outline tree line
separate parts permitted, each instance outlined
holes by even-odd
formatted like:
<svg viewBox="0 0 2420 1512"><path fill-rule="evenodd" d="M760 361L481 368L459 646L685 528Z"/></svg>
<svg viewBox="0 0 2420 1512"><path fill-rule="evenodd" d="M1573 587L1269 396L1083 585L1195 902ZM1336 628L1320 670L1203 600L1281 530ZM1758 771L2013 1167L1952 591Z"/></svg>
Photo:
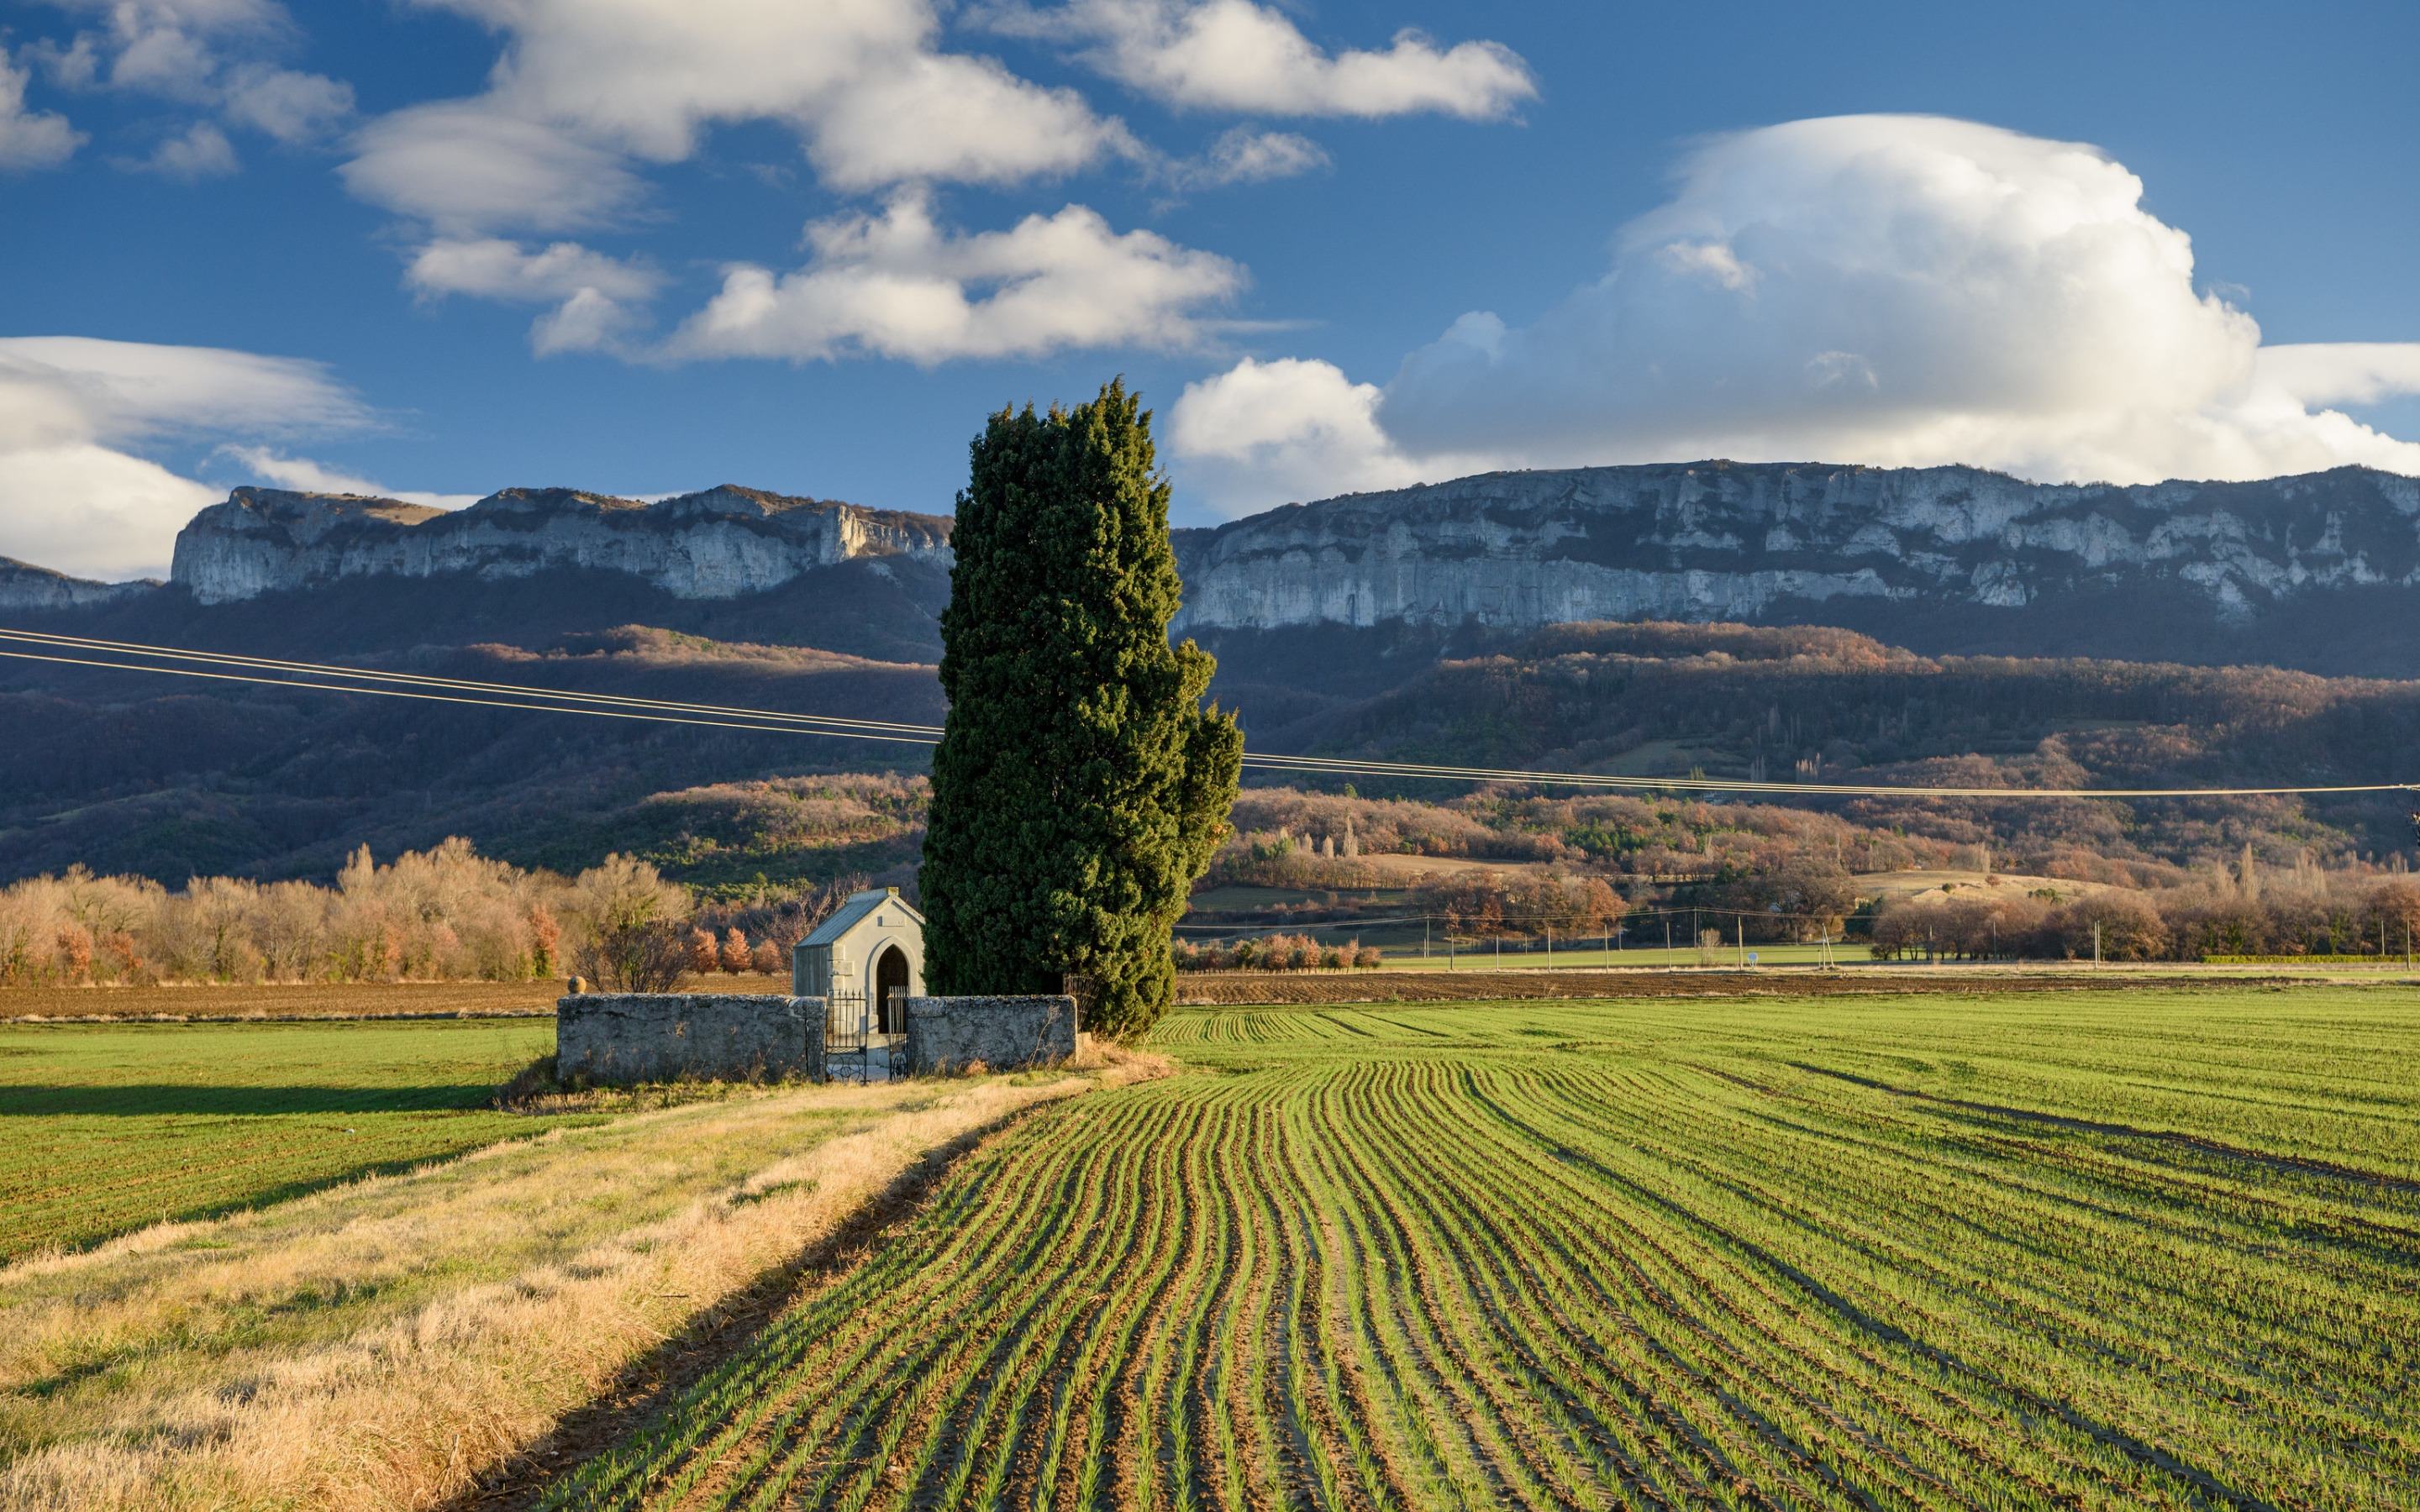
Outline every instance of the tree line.
<svg viewBox="0 0 2420 1512"><path fill-rule="evenodd" d="M865 879L853 876L818 888L765 890L752 900L704 903L645 862L615 854L571 877L481 856L467 840L453 839L379 865L365 845L354 853L333 884L198 876L178 890L143 877L96 874L82 866L0 887L0 987L124 984L526 980L578 974L610 986L660 991L686 974L787 971L789 949Z"/></svg>
<svg viewBox="0 0 2420 1512"><path fill-rule="evenodd" d="M2420 932L2420 882L2406 872L2326 872L2304 856L2292 868L2265 869L2247 852L2234 867L2203 872L2181 886L2151 891L2102 890L2063 893L2057 888L1990 887L1903 897L1876 911L1870 921L1870 950L1876 958L2179 960L2340 957L2397 958L2409 955Z"/></svg>

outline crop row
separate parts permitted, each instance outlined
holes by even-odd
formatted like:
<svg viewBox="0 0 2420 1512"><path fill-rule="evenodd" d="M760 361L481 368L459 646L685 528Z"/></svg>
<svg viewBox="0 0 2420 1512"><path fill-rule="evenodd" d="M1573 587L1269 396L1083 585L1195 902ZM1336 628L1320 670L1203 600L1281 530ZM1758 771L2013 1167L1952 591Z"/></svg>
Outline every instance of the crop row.
<svg viewBox="0 0 2420 1512"><path fill-rule="evenodd" d="M2300 1018L2226 1002L2185 1025L2114 999L2038 1016L2033 1005L1899 1013L1813 1006L1538 1005L1187 1013L1163 1033L1198 1070L1043 1114L989 1145L861 1268L821 1288L639 1431L550 1489L558 1508L1465 1506L2371 1508L2419 1506L2420 1186L2397 1174L2412 1151L2413 1096L2360 1061L2332 1078L2347 1040L2407 1057L2415 1047L2388 1005L2335 1004Z"/></svg>

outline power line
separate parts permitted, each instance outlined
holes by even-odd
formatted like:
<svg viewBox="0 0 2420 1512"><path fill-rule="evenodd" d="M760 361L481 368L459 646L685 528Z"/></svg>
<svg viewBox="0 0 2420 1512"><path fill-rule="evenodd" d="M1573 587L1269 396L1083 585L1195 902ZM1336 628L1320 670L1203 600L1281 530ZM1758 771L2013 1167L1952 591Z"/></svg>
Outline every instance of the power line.
<svg viewBox="0 0 2420 1512"><path fill-rule="evenodd" d="M380 688L349 687L356 682L466 691L596 706L667 710L686 715L735 716L752 720L806 723L939 739L939 726L818 716L551 688L197 651L39 632L0 629L0 640L126 656L136 656L279 673L275 676L226 679L318 687L320 680L336 679L346 683L345 691L376 692ZM174 671L179 669L90 661L80 663L132 671ZM67 659L22 656L21 659Z"/></svg>
<svg viewBox="0 0 2420 1512"><path fill-rule="evenodd" d="M644 720L774 733L795 733L923 745L937 744L943 732L939 726L602 694L200 651L0 627L0 640L90 655L66 656L0 648L3 658L421 700L430 702ZM2317 795L2413 791L2412 783L2118 789L1939 787L1880 784L1793 783L1701 777L1637 777L1327 757L1274 755L1245 751L1245 768L1321 776L1390 777L1410 779L1518 783L1630 793L1722 793L1767 795L1959 798L2004 801L2025 799L2118 799ZM150 665L159 660L195 664L187 666Z"/></svg>

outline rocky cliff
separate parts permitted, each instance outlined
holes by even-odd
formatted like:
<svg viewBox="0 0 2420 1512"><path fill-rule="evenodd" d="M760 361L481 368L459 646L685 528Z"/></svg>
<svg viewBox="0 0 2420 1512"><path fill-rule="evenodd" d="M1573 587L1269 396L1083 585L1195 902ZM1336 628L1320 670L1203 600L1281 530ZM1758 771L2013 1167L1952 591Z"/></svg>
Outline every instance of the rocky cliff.
<svg viewBox="0 0 2420 1512"><path fill-rule="evenodd" d="M2206 663L2257 662L2334 673L2420 675L2420 480L2360 469L2247 483L2045 486L1962 467L1916 470L1709 462L1494 474L1281 508L1217 528L1176 532L1187 602L1175 627L1218 652L1226 688L1240 683L1354 688L1553 624L1640 618L1838 625L1931 654L2076 655ZM445 636L540 646L553 634L637 622L721 639L812 645L899 661L938 656L937 615L948 594L951 519L725 486L650 503L560 489L506 489L453 514L384 499L244 488L197 516L178 537L172 591L87 583L16 564L0 566L0 612L99 611L130 639L277 633L269 623L241 631L233 619L309 617L318 643L368 649ZM188 612L228 623L217 631L178 618Z"/></svg>
<svg viewBox="0 0 2420 1512"><path fill-rule="evenodd" d="M1178 629L1194 632L1399 625L1516 630L1560 623L1636 618L1873 624L1898 617L2055 609L2085 598L2133 605L2141 614L2195 617L2209 628L2250 630L2265 616L2342 589L2381 588L2407 620L2420 602L2420 480L2360 469L2242 484L2171 483L2145 486L2043 486L1962 467L1896 469L1715 462L1499 473L1278 509L1210 531L1181 532L1179 555L1188 593Z"/></svg>
<svg viewBox="0 0 2420 1512"><path fill-rule="evenodd" d="M110 583L84 579L0 556L0 611L24 611L43 613L65 609L92 608L147 594L160 585L153 580Z"/></svg>
<svg viewBox="0 0 2420 1512"><path fill-rule="evenodd" d="M526 578L555 568L627 573L681 599L730 599L780 586L816 567L892 557L946 567L951 519L723 486L650 503L565 489L504 489L459 511L446 512L380 498L243 488L195 517L178 536L171 577L203 605L226 604L273 592L330 587L347 579L468 574L489 580Z"/></svg>

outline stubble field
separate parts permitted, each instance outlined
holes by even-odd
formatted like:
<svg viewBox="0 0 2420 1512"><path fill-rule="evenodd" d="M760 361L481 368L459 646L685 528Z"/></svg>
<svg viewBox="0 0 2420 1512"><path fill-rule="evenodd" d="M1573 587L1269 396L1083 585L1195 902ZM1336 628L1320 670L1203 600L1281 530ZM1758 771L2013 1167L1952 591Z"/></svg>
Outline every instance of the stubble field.
<svg viewBox="0 0 2420 1512"><path fill-rule="evenodd" d="M2420 1097L2412 1080L2420 1013L2401 991L2241 989L1978 999L1560 1003L1187 1011L1154 1038L1186 1072L1037 1113L969 1159L906 1228L569 1473L528 1488L541 1505L565 1508L1494 1506L2381 1508L2420 1504Z"/></svg>

